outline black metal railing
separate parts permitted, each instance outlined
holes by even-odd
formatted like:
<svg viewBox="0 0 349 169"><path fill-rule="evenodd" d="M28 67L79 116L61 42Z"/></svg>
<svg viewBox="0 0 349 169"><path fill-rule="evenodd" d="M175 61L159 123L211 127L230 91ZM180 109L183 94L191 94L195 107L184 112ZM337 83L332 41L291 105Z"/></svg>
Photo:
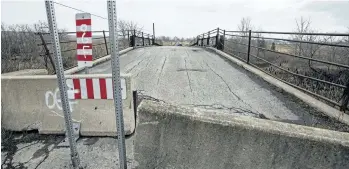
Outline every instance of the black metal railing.
<svg viewBox="0 0 349 169"><path fill-rule="evenodd" d="M197 36L196 41L190 45L214 47L223 51L272 76L281 81L338 107L343 111L348 110L349 86L349 33L310 33L304 32L300 33L294 32L278 32L256 31L228 31L217 28Z"/></svg>
<svg viewBox="0 0 349 169"><path fill-rule="evenodd" d="M148 46L153 45L155 41L153 35L145 33L141 31L133 30L122 30L118 32L118 42L120 50L124 49L128 47L135 47ZM63 57L63 62L66 63L63 68L66 70L76 67L77 63L76 58L76 41L75 36L76 32L62 32L58 34L62 37L59 39L66 39L60 42L62 55ZM102 30L104 31L91 31L94 36L92 39L92 44L94 60L109 55L110 46L109 43L109 36L106 35L110 32ZM48 41L51 40L46 36L50 33L35 33L40 36L41 43L38 44L38 46L42 46L44 53L40 55L44 57L46 64L46 68L50 73L55 74L55 67L52 56L53 55L52 42ZM47 62L49 59L51 67L49 69Z"/></svg>

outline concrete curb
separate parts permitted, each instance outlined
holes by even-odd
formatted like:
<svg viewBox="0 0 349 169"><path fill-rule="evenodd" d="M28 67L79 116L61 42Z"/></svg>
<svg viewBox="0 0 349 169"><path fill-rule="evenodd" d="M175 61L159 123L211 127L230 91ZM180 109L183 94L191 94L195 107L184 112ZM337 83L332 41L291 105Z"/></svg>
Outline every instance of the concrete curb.
<svg viewBox="0 0 349 169"><path fill-rule="evenodd" d="M238 65L251 72L260 77L269 83L273 85L282 89L288 93L293 95L300 99L312 107L316 109L330 117L335 119L345 124L349 125L349 115L345 114L345 113L340 111L313 97L293 87L282 82L263 72L237 59L226 53L211 47L206 48L212 50L214 50L213 51L226 58Z"/></svg>
<svg viewBox="0 0 349 169"><path fill-rule="evenodd" d="M281 168L285 169L302 168L315 169L340 168L345 169L349 168L349 133L340 132L288 123L262 119L237 114L217 112L205 110L200 110L190 107L179 107L164 103L147 100L143 100L138 109L137 125L134 142L134 156L140 167L137 168L175 168L208 168L233 168L260 169Z"/></svg>
<svg viewBox="0 0 349 169"><path fill-rule="evenodd" d="M106 56L105 56L101 58L97 59L93 61L93 66L97 65L106 61L110 60L111 56L112 55L108 55ZM65 71L65 74L73 74L81 71L85 69L81 68L75 67L73 68L72 68L68 70ZM120 51L119 54L120 55L124 54L134 49L132 48L134 47L131 47L127 48L123 50Z"/></svg>
<svg viewBox="0 0 349 169"><path fill-rule="evenodd" d="M246 129L257 130L263 132L291 137L298 138L320 142L339 145L349 147L349 133L342 132L318 128L276 121L245 116L236 114L222 113L214 113L209 111L201 110L197 110L189 107L181 106L177 106L166 103L157 102L149 100L145 100L141 102L138 108L138 112L142 114L146 113L151 114L162 117L171 115L176 116L182 116L193 121L199 121L207 123L216 124L224 126L233 126ZM148 119L149 120L153 120L151 118L147 118L145 121L137 120L137 126L149 123ZM158 118L153 119L158 121Z"/></svg>

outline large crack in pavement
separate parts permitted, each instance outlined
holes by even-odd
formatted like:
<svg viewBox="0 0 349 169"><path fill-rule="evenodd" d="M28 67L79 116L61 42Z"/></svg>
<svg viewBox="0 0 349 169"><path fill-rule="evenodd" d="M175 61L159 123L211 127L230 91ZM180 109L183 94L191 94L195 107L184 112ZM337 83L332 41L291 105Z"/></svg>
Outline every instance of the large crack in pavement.
<svg viewBox="0 0 349 169"><path fill-rule="evenodd" d="M141 72L147 68L148 68L149 63L150 63L155 60L156 56L160 53L162 52L162 48L161 50L154 55L152 56L155 56L151 59L148 59L148 61L145 67L144 67L140 70L139 70L134 78L137 78Z"/></svg>
<svg viewBox="0 0 349 169"><path fill-rule="evenodd" d="M209 66L207 62L204 61L208 68L215 74L219 77L220 77L220 78L225 84L228 89L232 95L236 97L237 99L241 101L242 100L238 95L234 93L226 81L224 80L222 76L221 76Z"/></svg>
<svg viewBox="0 0 349 169"><path fill-rule="evenodd" d="M238 108L240 107L233 107L235 106L228 107L218 103L214 103L214 104L183 104L187 106L198 107L203 108L209 110L225 110L232 111L233 109L234 113L235 113L252 116L255 117L266 119L269 119L262 114L258 112L254 112L248 109Z"/></svg>
<svg viewBox="0 0 349 169"><path fill-rule="evenodd" d="M130 72L137 66L147 58L148 57L142 57L144 58L140 61L130 69L129 69L124 72L129 73ZM137 57L138 58L142 56L147 52L145 50L142 54ZM131 61L131 63L132 63L132 62Z"/></svg>
<svg viewBox="0 0 349 169"><path fill-rule="evenodd" d="M168 54L167 56L166 54L165 59L163 63L161 68L160 73L157 80L157 85L158 85L163 71L164 66L167 60Z"/></svg>
<svg viewBox="0 0 349 169"><path fill-rule="evenodd" d="M210 67L208 63L203 60L203 61L209 69L221 79L225 84L232 95L236 97L236 98L247 106L251 108L252 109L253 109L251 105L247 103L236 94L234 93L228 84L221 75L220 75ZM261 113L260 113L256 110L259 114L263 114Z"/></svg>
<svg viewBox="0 0 349 169"><path fill-rule="evenodd" d="M186 57L184 58L185 66L186 74L187 76L190 89L191 93L193 93L193 91L191 85L191 81L189 75L187 64ZM188 56L189 58L189 55L186 50L187 57Z"/></svg>

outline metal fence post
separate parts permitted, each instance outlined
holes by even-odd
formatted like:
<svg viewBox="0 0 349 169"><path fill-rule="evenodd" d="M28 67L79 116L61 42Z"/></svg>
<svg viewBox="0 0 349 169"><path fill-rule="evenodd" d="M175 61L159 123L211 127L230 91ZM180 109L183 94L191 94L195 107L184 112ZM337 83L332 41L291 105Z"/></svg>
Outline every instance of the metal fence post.
<svg viewBox="0 0 349 169"><path fill-rule="evenodd" d="M225 33L226 33L224 29L223 31L223 38L221 42L222 42L222 50L224 50L225 37Z"/></svg>
<svg viewBox="0 0 349 169"><path fill-rule="evenodd" d="M47 18L53 45L55 55L56 69L57 80L59 88L61 100L64 116L66 130L66 134L68 138L70 149L72 164L74 168L80 168L80 161L76 146L75 140L75 136L73 134L73 124L71 116L70 106L67 93L68 89L65 78L62 58L58 31L57 26L55 13L54 6L54 1L50 0L45 1L45 2Z"/></svg>
<svg viewBox="0 0 349 169"><path fill-rule="evenodd" d="M216 41L216 45L215 43L216 48L218 48L219 36L219 28L217 28Z"/></svg>
<svg viewBox="0 0 349 169"><path fill-rule="evenodd" d="M144 47L145 45L144 40L144 36L142 31L142 43Z"/></svg>
<svg viewBox="0 0 349 169"><path fill-rule="evenodd" d="M133 42L132 46L135 47L136 47L136 32L137 31L133 30Z"/></svg>
<svg viewBox="0 0 349 169"><path fill-rule="evenodd" d="M204 34L201 36L203 36L201 42L201 46L203 46L204 42L203 44L204 38Z"/></svg>
<svg viewBox="0 0 349 169"><path fill-rule="evenodd" d="M155 37L156 36L152 35L152 45L156 44L155 43Z"/></svg>
<svg viewBox="0 0 349 169"><path fill-rule="evenodd" d="M107 39L106 41L105 31L103 29L103 33L105 45L107 55L109 55L108 48Z"/></svg>
<svg viewBox="0 0 349 169"><path fill-rule="evenodd" d="M249 37L248 42L248 46L247 57L247 61L246 61L248 65L249 63L250 58L250 54L251 40L251 30L249 30L249 35L248 39Z"/></svg>
<svg viewBox="0 0 349 169"><path fill-rule="evenodd" d="M117 137L118 141L119 161L119 165L121 169L127 169L126 152L125 142L124 123L123 112L121 92L120 67L118 49L118 40L117 23L116 8L116 4L115 0L111 1L107 1L108 16L109 24L109 38L111 49L111 60L112 74L114 101L116 121L117 121Z"/></svg>
<svg viewBox="0 0 349 169"><path fill-rule="evenodd" d="M341 103L342 105L340 106L340 110L343 111L345 111L346 110L349 103L349 80L348 82L345 89L344 88L343 94L341 99Z"/></svg>
<svg viewBox="0 0 349 169"><path fill-rule="evenodd" d="M153 45L155 42L155 24L153 22Z"/></svg>
<svg viewBox="0 0 349 169"><path fill-rule="evenodd" d="M130 39L129 30L127 30L128 41L130 44Z"/></svg>
<svg viewBox="0 0 349 169"><path fill-rule="evenodd" d="M56 68L51 55L46 43L41 32L39 32L39 35L45 50L45 55L48 56L53 69L53 70L54 75L56 72ZM48 71L49 73L49 70Z"/></svg>
<svg viewBox="0 0 349 169"><path fill-rule="evenodd" d="M150 39L149 33L148 35L148 45L150 45L151 44Z"/></svg>

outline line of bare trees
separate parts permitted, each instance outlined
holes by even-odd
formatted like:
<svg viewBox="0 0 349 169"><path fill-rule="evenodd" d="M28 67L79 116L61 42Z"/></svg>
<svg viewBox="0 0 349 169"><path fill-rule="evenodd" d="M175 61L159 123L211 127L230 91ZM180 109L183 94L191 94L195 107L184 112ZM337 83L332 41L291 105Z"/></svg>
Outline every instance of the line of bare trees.
<svg viewBox="0 0 349 169"><path fill-rule="evenodd" d="M1 73L10 72L25 69L47 69L50 73L54 72L53 68L44 50L43 46L37 44L42 44L40 37L37 33L43 33L43 37L46 42L51 42L51 38L47 33L49 32L47 22L40 21L31 25L25 24L7 25L4 23L1 24ZM118 22L119 38L119 48L123 49L129 46L128 34L127 30L136 30L138 36L140 31L141 32L143 28L136 23L128 21L121 20ZM63 65L66 68L76 65L76 50L70 50L72 51L62 52ZM69 34L63 29L59 29L60 41L74 41L75 38L75 34ZM106 49L104 45L93 46L93 56L98 57L106 55ZM61 49L62 51L76 48L76 43L74 42L69 43L61 43ZM102 38L97 40L93 40L93 44L100 44L105 42ZM51 45L47 46L52 54L53 50Z"/></svg>
<svg viewBox="0 0 349 169"><path fill-rule="evenodd" d="M339 84L346 85L349 83L349 70L341 67L320 63L314 61L297 58L260 49L256 49L252 47L251 50L251 54L262 58L274 64L299 74L309 76ZM349 48L342 47L328 46L315 44L277 41L252 38L252 45L280 52L333 62L343 64L349 65ZM250 57L250 62L268 71L278 77L291 83L295 84L313 92L339 102L343 100L343 95L344 89L329 85L294 76L279 69L274 67L267 63L254 57ZM338 37L333 36L305 35L294 34L285 38L292 40L313 42L337 44L345 44L349 45L349 36ZM247 46L238 44L235 42L247 44L249 38L233 37L226 36L225 50L245 60L246 60ZM310 19L306 19L302 17L296 20L296 28L293 32L300 33L313 33L317 31L312 28ZM237 27L239 31L244 31L238 35L248 36L248 30L254 30L254 27L251 22L250 18L246 17L242 19ZM267 34L253 34L253 36L260 37L269 37L273 35ZM286 39L278 35L274 35L280 37Z"/></svg>

